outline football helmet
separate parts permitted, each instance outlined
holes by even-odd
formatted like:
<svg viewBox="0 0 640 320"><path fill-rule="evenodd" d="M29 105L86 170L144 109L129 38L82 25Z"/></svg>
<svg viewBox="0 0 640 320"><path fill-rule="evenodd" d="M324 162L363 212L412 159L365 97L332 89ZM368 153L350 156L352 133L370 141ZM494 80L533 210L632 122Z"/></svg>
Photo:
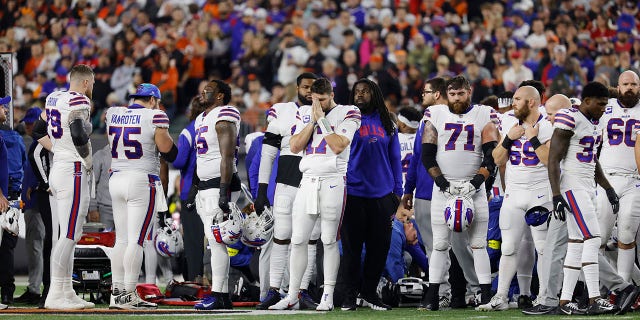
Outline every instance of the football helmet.
<svg viewBox="0 0 640 320"><path fill-rule="evenodd" d="M227 219L218 223L212 224L210 228L214 238L218 243L223 243L228 245L235 244L241 238L242 234L243 221L244 219L240 210L234 202L229 202L230 210L231 211L228 215Z"/></svg>
<svg viewBox="0 0 640 320"><path fill-rule="evenodd" d="M542 206L535 206L527 211L525 214L525 219L526 223L530 226L539 226L547 222L550 214L550 210Z"/></svg>
<svg viewBox="0 0 640 320"><path fill-rule="evenodd" d="M444 217L447 225L453 232L461 232L467 230L470 226L473 220L474 212L474 206L471 197L458 195L456 196L452 196L447 200L444 212Z"/></svg>
<svg viewBox="0 0 640 320"><path fill-rule="evenodd" d="M155 242L155 248L158 254L164 257L173 257L177 255L183 251L184 247L183 240L182 236L179 231L172 229L171 226L164 226L166 227L159 228L156 234L154 244Z"/></svg>
<svg viewBox="0 0 640 320"><path fill-rule="evenodd" d="M422 280L423 279L412 277L407 277L405 278L398 279L397 284L399 288L399 294L406 297L414 299L421 299L423 295L425 285Z"/></svg>
<svg viewBox="0 0 640 320"><path fill-rule="evenodd" d="M9 201L9 205L8 210L4 213L0 214L0 227L15 235L19 235L19 221L21 210L23 206L23 202L19 200L13 200Z"/></svg>
<svg viewBox="0 0 640 320"><path fill-rule="evenodd" d="M242 231L241 242L247 246L252 247L260 247L272 239L274 222L272 211L269 207L265 207L265 209L259 217L255 211L245 216Z"/></svg>

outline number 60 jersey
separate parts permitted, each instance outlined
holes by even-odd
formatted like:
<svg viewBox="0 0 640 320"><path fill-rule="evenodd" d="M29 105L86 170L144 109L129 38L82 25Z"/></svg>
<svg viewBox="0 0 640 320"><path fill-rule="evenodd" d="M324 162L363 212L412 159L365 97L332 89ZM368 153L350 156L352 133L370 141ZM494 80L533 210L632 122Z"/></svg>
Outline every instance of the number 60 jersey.
<svg viewBox="0 0 640 320"><path fill-rule="evenodd" d="M498 116L493 108L483 105L471 105L468 111L462 114L453 114L447 105L432 105L425 112L425 120L430 122L436 128L438 136L436 160L444 176L449 180L470 180L477 172L483 159L482 144L482 131L487 124L498 126Z"/></svg>
<svg viewBox="0 0 640 320"><path fill-rule="evenodd" d="M111 148L112 161L111 168L113 172L122 171L134 171L143 172L148 174L159 175L159 153L155 141L155 128L169 128L169 120L166 114L162 110L149 109L137 104L134 104L127 107L112 107L107 110L106 118L108 137Z"/></svg>

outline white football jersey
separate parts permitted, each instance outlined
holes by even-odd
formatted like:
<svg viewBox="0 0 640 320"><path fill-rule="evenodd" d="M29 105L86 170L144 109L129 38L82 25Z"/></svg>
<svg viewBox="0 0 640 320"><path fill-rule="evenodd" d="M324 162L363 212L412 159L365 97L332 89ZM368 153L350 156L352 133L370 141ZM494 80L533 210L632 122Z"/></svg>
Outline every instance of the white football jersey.
<svg viewBox="0 0 640 320"><path fill-rule="evenodd" d="M302 152L295 154L291 152L289 143L291 136L295 133L297 124L301 119L298 111L299 107L297 103L293 102L288 102L286 103L278 103L273 105L267 112L267 118L268 126L266 131L277 135L282 136L280 154L282 156L287 155L302 156ZM309 122L308 118L305 123Z"/></svg>
<svg viewBox="0 0 640 320"><path fill-rule="evenodd" d="M482 142L482 131L487 124L498 125L498 116L494 109L488 106L480 105L472 105L467 112L459 115L452 113L447 105L433 105L425 112L426 120L432 123L438 132L436 160L446 179L453 180L470 180L477 172L483 159Z"/></svg>
<svg viewBox="0 0 640 320"><path fill-rule="evenodd" d="M127 107L112 107L107 110L106 120L109 143L111 147L111 154L112 158L111 167L112 171L134 171L143 172L148 174L159 175L159 153L155 141L155 128L169 128L169 119L163 111L155 109L149 109L137 104L134 104Z"/></svg>
<svg viewBox="0 0 640 320"><path fill-rule="evenodd" d="M203 112L196 118L195 123L196 139L195 141L197 153L197 173L200 180L203 181L220 177L220 170L221 156L218 138L215 127L218 121L227 121L233 123L236 127L236 158L237 160L238 136L240 121L240 113L234 106L221 106L215 108L209 112ZM233 161L233 173L237 173L236 161Z"/></svg>
<svg viewBox="0 0 640 320"><path fill-rule="evenodd" d="M577 109L572 108L570 109L561 109L555 116L554 128L569 130L574 133L570 140L570 144L565 158L561 161L562 175L562 180L566 177L574 177L594 180L595 174L595 169L597 157L597 150L602 141L602 129L598 123L594 123L589 120Z"/></svg>
<svg viewBox="0 0 640 320"><path fill-rule="evenodd" d="M398 137L400 146L402 171L403 185L404 185L409 167L410 162L413 156L413 150L416 133L398 133Z"/></svg>
<svg viewBox="0 0 640 320"><path fill-rule="evenodd" d="M299 166L302 173L306 175L323 175L340 174L345 175L350 154L350 145L345 148L341 153L337 155L328 147L323 135L317 126L307 146L303 151L303 156ZM335 133L346 137L351 141L356 130L359 129L361 121L361 114L359 109L352 105L337 105L324 116L330 123ZM300 119L296 127L296 133L302 131L311 118L311 114L312 110L311 106L304 106L299 109Z"/></svg>
<svg viewBox="0 0 640 320"><path fill-rule="evenodd" d="M52 149L55 161L68 161L73 162L82 160L82 158L78 153L71 137L70 125L71 121L70 116L71 112L80 112L86 128L90 122L90 112L91 106L89 98L85 95L77 92L69 91L57 91L48 95L46 99L45 109L48 123L47 130L52 143ZM91 133L89 128L87 134Z"/></svg>
<svg viewBox="0 0 640 320"><path fill-rule="evenodd" d="M506 165L506 179L505 183L508 190L519 189L534 189L548 187L549 183L547 167L541 162L527 138L523 135L517 140L515 140L509 151L509 158ZM553 125L546 119L546 115L540 114L538 121L538 140L543 144L550 140L553 133ZM502 117L501 132L502 137L506 136L512 127L520 123L516 117L508 116Z"/></svg>
<svg viewBox="0 0 640 320"><path fill-rule="evenodd" d="M637 166L635 161L634 148L636 141L634 129L640 122L640 105L637 105L632 108L625 108L621 106L617 99L610 99L605 111L600 120L604 131L602 150L599 161L604 171L608 173L623 173L630 174L637 173Z"/></svg>

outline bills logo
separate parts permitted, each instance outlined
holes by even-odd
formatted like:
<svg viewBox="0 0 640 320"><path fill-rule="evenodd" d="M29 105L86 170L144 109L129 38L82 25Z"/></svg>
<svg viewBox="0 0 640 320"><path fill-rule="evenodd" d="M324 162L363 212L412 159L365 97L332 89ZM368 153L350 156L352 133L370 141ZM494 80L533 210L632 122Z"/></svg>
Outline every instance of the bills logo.
<svg viewBox="0 0 640 320"><path fill-rule="evenodd" d="M302 117L303 121L304 124L305 122L305 124L310 122L310 115L306 115Z"/></svg>
<svg viewBox="0 0 640 320"><path fill-rule="evenodd" d="M221 234L220 229L217 225L212 225L211 228L214 238L215 239L217 243L223 243Z"/></svg>

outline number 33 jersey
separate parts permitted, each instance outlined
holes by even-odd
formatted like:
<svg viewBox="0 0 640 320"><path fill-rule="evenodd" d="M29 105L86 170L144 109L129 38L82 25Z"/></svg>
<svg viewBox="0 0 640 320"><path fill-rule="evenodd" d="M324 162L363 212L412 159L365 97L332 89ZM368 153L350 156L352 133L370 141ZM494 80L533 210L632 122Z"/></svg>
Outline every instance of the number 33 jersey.
<svg viewBox="0 0 640 320"><path fill-rule="evenodd" d="M167 116L163 111L155 109L150 109L138 104L134 104L127 107L112 107L107 110L106 119L107 129L112 158L111 168L113 172L122 171L134 171L143 172L148 174L159 175L159 153L155 141L155 128L169 128L169 120Z"/></svg>
<svg viewBox="0 0 640 320"><path fill-rule="evenodd" d="M70 114L76 112L80 112L85 123L89 124L90 110L91 108L89 98L83 94L71 91L56 91L47 96L45 110L48 124L47 128L52 144L52 150L56 161L72 161L70 162L82 161L82 157L78 153L72 140L70 126L71 120ZM92 133L89 128L87 134Z"/></svg>
<svg viewBox="0 0 640 320"><path fill-rule="evenodd" d="M600 120L601 125L605 131L603 139L603 152L600 154L599 161L604 171L611 173L633 174L637 172L637 166L635 161L634 150L636 135L634 131L640 124L640 105L630 108L625 108L621 106L617 99L610 99L607 107L603 115Z"/></svg>
<svg viewBox="0 0 640 320"><path fill-rule="evenodd" d="M303 174L316 176L337 175L345 175L350 154L350 143L340 154L336 155L327 144L324 138L325 135L321 133L320 128L316 126L315 130L304 151L302 159L300 163L300 170ZM334 133L346 137L350 142L353 138L355 131L359 129L361 122L361 114L359 109L352 105L337 105L324 116L330 123ZM299 108L300 118L299 122L296 126L296 134L300 132L310 122L312 110L311 106L303 106Z"/></svg>
<svg viewBox="0 0 640 320"><path fill-rule="evenodd" d="M498 116L494 109L488 106L480 105L472 105L468 111L462 114L453 114L447 105L435 105L428 108L425 112L425 119L433 125L437 131L437 150L436 159L439 167L446 178L450 180L470 180L477 172L483 159L482 146L482 131L488 123L498 126Z"/></svg>
<svg viewBox="0 0 640 320"><path fill-rule="evenodd" d="M546 166L541 162L528 139L523 135L519 139L515 140L509 151L506 169L506 184L511 191L515 188L519 190L529 190L549 187L548 171ZM541 113L537 123L538 129L538 139L542 145L550 140L553 132L552 125ZM502 117L501 130L502 137L506 137L511 128L520 124L520 120L513 116L507 115Z"/></svg>
<svg viewBox="0 0 640 320"><path fill-rule="evenodd" d="M195 143L197 158L197 173L200 180L203 181L217 178L221 176L220 170L221 156L219 143L215 125L220 121L227 121L233 124L236 130L236 137L233 138L236 140L236 160L233 161L233 173L237 172L236 162L237 158L238 135L240 124L240 113L234 106L221 106L215 108L208 112L203 112L196 118L195 122L196 138Z"/></svg>
<svg viewBox="0 0 640 320"><path fill-rule="evenodd" d="M595 185L595 169L597 157L597 150L601 143L602 135L602 130L599 124L588 120L578 109L573 108L559 110L555 117L554 128L572 131L574 133L570 140L569 147L566 155L561 162L562 174L562 182L568 177L575 177L585 181L589 181L589 185Z"/></svg>

